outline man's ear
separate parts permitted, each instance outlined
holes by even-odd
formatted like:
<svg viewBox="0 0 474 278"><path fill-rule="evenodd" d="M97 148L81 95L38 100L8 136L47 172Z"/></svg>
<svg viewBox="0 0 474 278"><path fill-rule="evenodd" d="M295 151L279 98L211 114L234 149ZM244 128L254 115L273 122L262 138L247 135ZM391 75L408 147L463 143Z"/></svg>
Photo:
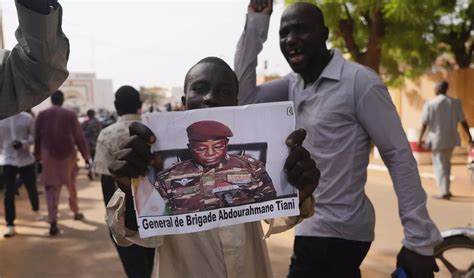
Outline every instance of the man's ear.
<svg viewBox="0 0 474 278"><path fill-rule="evenodd" d="M185 110L186 110L186 97L184 96L182 96L181 99L182 104Z"/></svg>
<svg viewBox="0 0 474 278"><path fill-rule="evenodd" d="M323 36L325 43L328 39L329 35L329 31L328 27L324 26L323 30L323 34L324 38Z"/></svg>

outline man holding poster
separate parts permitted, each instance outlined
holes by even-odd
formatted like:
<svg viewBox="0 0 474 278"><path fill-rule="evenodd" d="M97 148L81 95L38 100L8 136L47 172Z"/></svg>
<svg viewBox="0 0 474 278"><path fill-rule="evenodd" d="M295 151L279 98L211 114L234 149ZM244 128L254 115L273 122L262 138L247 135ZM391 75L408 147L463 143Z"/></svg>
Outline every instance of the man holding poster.
<svg viewBox="0 0 474 278"><path fill-rule="evenodd" d="M157 277L175 278L188 277L202 278L213 277L235 278L240 277L259 278L272 277L266 245L263 239L263 232L259 222L252 222L213 229L195 233L140 238L137 232L138 229L131 191L130 177L144 175L150 163L160 168L159 160L151 155L150 145L156 142L156 136L142 124L132 124L130 128L131 138L117 154L117 160L108 167L114 175L122 191L117 191L109 203L107 209L107 221L118 244L126 246L133 243L148 247L156 247L159 255L156 257ZM187 110L205 108L236 105L238 88L237 80L231 68L221 59L210 57L202 60L192 67L186 75L183 102ZM306 155L301 145L305 134L298 130L290 136L287 144L292 147L285 167L287 171L302 179L295 178L292 183L300 189L300 207L302 218L312 215L313 201L311 193L318 183L319 173L313 160ZM300 217L294 217L284 223L290 227L300 221ZM154 188L149 194L155 194ZM162 113L165 116L172 113Z"/></svg>

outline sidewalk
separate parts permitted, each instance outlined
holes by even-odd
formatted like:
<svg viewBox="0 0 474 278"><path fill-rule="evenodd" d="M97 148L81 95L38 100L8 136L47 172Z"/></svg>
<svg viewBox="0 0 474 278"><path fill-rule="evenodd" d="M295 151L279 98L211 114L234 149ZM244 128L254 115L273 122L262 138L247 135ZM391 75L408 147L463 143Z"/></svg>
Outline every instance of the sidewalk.
<svg viewBox="0 0 474 278"><path fill-rule="evenodd" d="M105 211L99 181L90 182L85 175L85 171L81 170L78 180L78 192L80 208L85 215L86 221L74 221L67 204L67 189L63 188L61 196L59 226L64 232L54 238L48 236L48 223L34 221L26 192L23 187L20 191L20 196L16 198L17 218L16 222L18 235L6 240L0 235L0 278L33 277L125 277L115 249L110 239L103 219ZM388 277L395 267L395 258L401 246L400 243L403 233L398 214L397 204L389 174L381 166L381 162L373 161L371 165L379 170L369 170L366 190L376 210L376 238L362 266L363 277L371 278ZM432 218L441 230L459 226L472 225L474 216L474 185L470 185L466 165L457 163L459 158L454 157L452 191L455 196L452 200L435 200L429 196L437 193L436 185L429 175L432 171L431 165L419 166L420 173L429 174L421 179L428 196L428 209ZM293 231L272 236L267 242L271 259L274 276L278 278L286 276L292 251ZM0 205L0 234L4 232L4 207ZM41 214L46 215L46 206L43 193L40 197ZM472 253L462 254L461 259L474 261L474 254ZM445 269L435 277L449 277Z"/></svg>

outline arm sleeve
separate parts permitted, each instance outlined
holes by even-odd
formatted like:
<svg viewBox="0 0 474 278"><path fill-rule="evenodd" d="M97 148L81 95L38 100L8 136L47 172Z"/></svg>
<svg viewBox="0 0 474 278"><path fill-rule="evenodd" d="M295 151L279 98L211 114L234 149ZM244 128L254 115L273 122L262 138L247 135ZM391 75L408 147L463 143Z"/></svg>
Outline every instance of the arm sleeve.
<svg viewBox="0 0 474 278"><path fill-rule="evenodd" d="M288 79L284 78L267 82L261 85L257 86L256 81L256 69L258 62L258 55L263 48L263 45L267 38L270 16L259 13L249 13L246 18L246 22L243 33L238 42L234 60L234 66L235 72L239 81L239 87L238 104L242 105L263 102L281 101L288 100Z"/></svg>
<svg viewBox="0 0 474 278"><path fill-rule="evenodd" d="M465 118L463 109L462 104L463 103L459 100L457 100L456 103L456 114L457 120L458 122L462 122L466 121Z"/></svg>
<svg viewBox="0 0 474 278"><path fill-rule="evenodd" d="M99 133L96 145L93 169L94 172L105 175L111 175L108 169L109 164L113 161L114 156L111 149L111 143L107 145L106 139L107 135L103 131ZM112 136L109 133L108 136Z"/></svg>
<svg viewBox="0 0 474 278"><path fill-rule="evenodd" d="M119 190L117 190L114 194L111 199L107 205L106 210L106 215L105 219L108 226L117 244L125 247L130 245L135 244L145 247L154 248L160 247L163 243L163 236L158 236L146 238L140 238L138 232L126 228L125 223L125 206L126 208L125 199L125 193Z"/></svg>
<svg viewBox="0 0 474 278"><path fill-rule="evenodd" d="M28 127L28 137L26 140L22 141L23 147L29 149L32 144L33 146L34 142L34 127L35 123L34 118L31 118L30 123Z"/></svg>
<svg viewBox="0 0 474 278"><path fill-rule="evenodd" d="M43 15L28 9L17 3L17 7L19 22L19 27L16 32L18 43L11 51L0 49L0 119L2 119L35 106L48 97L64 82L68 75L66 66L69 54L69 43L61 28L62 11L61 7L47 15Z"/></svg>
<svg viewBox="0 0 474 278"><path fill-rule="evenodd" d="M72 119L74 127L74 136L75 142L84 160L88 161L90 158L90 154L88 145L83 130L76 117L74 116Z"/></svg>
<svg viewBox="0 0 474 278"><path fill-rule="evenodd" d="M434 246L442 240L438 229L431 219L426 208L427 196L421 184L416 162L411 151L409 144L394 105L386 88L376 74L365 69L358 72L355 85L356 97L356 113L361 124L377 147L385 164L389 170L390 174L398 200L399 214L404 230L405 237L402 242L405 247L422 255L432 255Z"/></svg>
<svg viewBox="0 0 474 278"><path fill-rule="evenodd" d="M43 117L41 113L39 113L34 123L34 155L36 160L41 160L41 143L40 138L41 140L40 134L42 118Z"/></svg>
<svg viewBox="0 0 474 278"><path fill-rule="evenodd" d="M422 114L421 119L422 117L422 124L427 125L431 124L430 123L430 119L429 106L428 102L426 102L423 107Z"/></svg>
<svg viewBox="0 0 474 278"><path fill-rule="evenodd" d="M265 234L264 238L268 238L273 234L281 233L291 229L301 222L305 219L311 217L314 213L315 202L314 198L311 194L309 197L304 200L302 204L300 204L300 215L296 216L286 217L282 217L271 219L265 222L269 223L269 228Z"/></svg>

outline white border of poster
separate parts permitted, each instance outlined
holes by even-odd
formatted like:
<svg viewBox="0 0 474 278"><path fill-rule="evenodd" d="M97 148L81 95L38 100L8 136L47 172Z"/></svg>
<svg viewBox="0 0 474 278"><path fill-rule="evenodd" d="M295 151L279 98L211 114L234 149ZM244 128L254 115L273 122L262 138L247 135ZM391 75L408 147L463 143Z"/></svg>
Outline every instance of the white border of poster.
<svg viewBox="0 0 474 278"><path fill-rule="evenodd" d="M142 116L143 121L155 134L157 141L152 147L152 151L157 153L162 157L164 170L159 173L150 170L147 176L133 180L133 190L139 233L142 238L160 235L189 233L208 230L213 228L279 217L299 215L298 191L287 180L282 167L289 152L284 141L295 128L295 120L292 101L232 107L223 107L175 112L147 113ZM194 123L202 121L216 121L228 127L233 132L228 142L226 159L243 160L252 164L254 160L265 166L258 168L258 173L266 172L270 178L270 183L274 193L271 198L254 198L243 189L246 185L254 189L263 183L254 177L255 171L248 171L243 167L239 168L235 162L232 167L223 167L224 163L214 169L201 167L188 147L189 142L187 128ZM192 193L193 199L201 191L210 192L209 185L212 190L213 201L218 200L220 206L202 209L176 209L176 204L183 204ZM231 202L226 202L223 197L215 192L220 192L221 188L232 188ZM187 151L188 160L182 158ZM201 169L198 175L193 169ZM211 202L207 199L199 202L206 203ZM209 177L215 177L209 184ZM212 170L213 175L207 175ZM224 187L218 187L224 182ZM185 172L189 169L190 173Z"/></svg>

